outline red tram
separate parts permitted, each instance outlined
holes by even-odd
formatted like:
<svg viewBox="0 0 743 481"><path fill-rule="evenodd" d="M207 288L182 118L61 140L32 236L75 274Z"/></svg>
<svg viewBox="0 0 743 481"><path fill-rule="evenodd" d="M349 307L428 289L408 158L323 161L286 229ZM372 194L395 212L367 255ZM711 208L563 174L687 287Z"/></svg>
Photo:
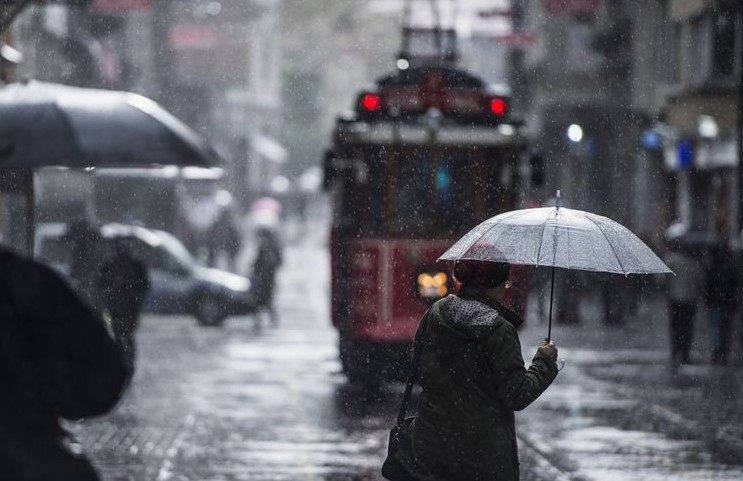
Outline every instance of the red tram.
<svg viewBox="0 0 743 481"><path fill-rule="evenodd" d="M351 381L374 382L386 378L399 378L407 372L409 351L419 319L430 303L447 295L454 286L448 270L435 261L453 242L479 222L495 214L518 207L519 161L527 144L522 125L509 117L509 96L488 86L479 78L446 62L425 62L416 64L405 61L399 70L378 80L374 89L359 92L353 111L337 119L332 146L325 158L325 186L332 196L331 266L332 320L339 332L340 355L344 371ZM525 306L525 290L513 289L511 306L521 312Z"/></svg>

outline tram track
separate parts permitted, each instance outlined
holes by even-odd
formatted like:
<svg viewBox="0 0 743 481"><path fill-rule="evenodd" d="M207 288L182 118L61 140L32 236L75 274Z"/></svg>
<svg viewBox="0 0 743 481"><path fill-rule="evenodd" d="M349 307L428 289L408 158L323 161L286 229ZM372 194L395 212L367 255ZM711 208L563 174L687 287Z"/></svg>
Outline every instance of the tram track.
<svg viewBox="0 0 743 481"><path fill-rule="evenodd" d="M557 459L557 455L548 447L544 446L539 442L527 435L517 434L520 449L524 455L528 456L535 464L531 469L538 478L531 478L531 481L576 481L567 468Z"/></svg>

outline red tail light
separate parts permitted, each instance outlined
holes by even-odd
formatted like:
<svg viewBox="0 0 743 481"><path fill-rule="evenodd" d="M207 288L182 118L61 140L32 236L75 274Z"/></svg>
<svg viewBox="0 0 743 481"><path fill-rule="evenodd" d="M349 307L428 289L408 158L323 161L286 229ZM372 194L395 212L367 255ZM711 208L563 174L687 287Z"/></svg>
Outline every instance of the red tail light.
<svg viewBox="0 0 743 481"><path fill-rule="evenodd" d="M504 99L500 98L492 98L489 102L489 107L490 113L496 116L503 116L506 112L508 107L507 103Z"/></svg>
<svg viewBox="0 0 743 481"><path fill-rule="evenodd" d="M379 95L371 93L367 93L362 95L360 101L360 105L365 111L372 112L377 111L381 105L381 101Z"/></svg>

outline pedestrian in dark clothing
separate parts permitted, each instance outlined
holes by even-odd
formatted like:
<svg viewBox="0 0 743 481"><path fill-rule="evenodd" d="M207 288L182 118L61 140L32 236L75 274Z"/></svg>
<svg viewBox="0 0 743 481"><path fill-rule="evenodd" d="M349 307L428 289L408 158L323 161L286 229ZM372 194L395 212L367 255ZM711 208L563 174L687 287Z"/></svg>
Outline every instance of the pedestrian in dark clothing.
<svg viewBox="0 0 743 481"><path fill-rule="evenodd" d="M224 256L227 268L233 268L233 264L241 246L241 239L239 230L234 220L232 212L225 207L220 213L209 232L208 247L208 264L212 266L217 266L220 256Z"/></svg>
<svg viewBox="0 0 743 481"><path fill-rule="evenodd" d="M250 296L253 309L257 311L264 308L268 311L272 324L277 324L278 320L273 306L276 277L276 273L283 261L282 249L276 233L272 228L260 227L256 233L258 240L257 253L252 267Z"/></svg>
<svg viewBox="0 0 743 481"><path fill-rule="evenodd" d="M114 406L122 394L129 376L120 347L111 336L102 319L95 314L89 306L78 298L64 280L51 268L0 249L0 387L0 478L15 481L95 481L99 479L93 467L86 458L70 449L68 434L60 425L60 418L72 420L103 414Z"/></svg>
<svg viewBox="0 0 743 481"><path fill-rule="evenodd" d="M675 275L670 277L669 302L670 335L671 351L671 364L675 367L681 364L687 364L691 361L690 352L694 330L694 318L704 286L704 267L698 259L682 250L679 240L672 240L669 244L669 250L664 259L667 266L672 270Z"/></svg>
<svg viewBox="0 0 743 481"><path fill-rule="evenodd" d="M500 303L508 284L508 264L465 262L456 264L453 275L463 286L459 293L437 301L428 312L427 329L423 337L419 379L422 390L412 434L412 441L416 480L514 481L520 479L514 413L527 407L552 383L557 374L557 349L553 343L542 342L528 369L524 365L517 329L521 322L519 317Z"/></svg>
<svg viewBox="0 0 743 481"><path fill-rule="evenodd" d="M111 257L101 266L99 286L102 292L103 307L110 318L111 325L114 335L123 348L126 361L131 372L133 372L135 361L135 336L142 305L150 286L147 269L144 263L134 257L122 247L117 247Z"/></svg>
<svg viewBox="0 0 743 481"><path fill-rule="evenodd" d="M98 229L87 221L82 220L71 224L65 237L71 245L70 258L70 282L76 293L97 312L101 313L100 289L97 284L99 267L104 255L104 241Z"/></svg>
<svg viewBox="0 0 743 481"><path fill-rule="evenodd" d="M724 245L714 245L711 250L705 278L705 302L707 310L710 331L711 359L713 364L720 365L726 365L728 360L729 343L732 327L732 321L737 305L737 296L739 285L737 266L733 258L732 251Z"/></svg>

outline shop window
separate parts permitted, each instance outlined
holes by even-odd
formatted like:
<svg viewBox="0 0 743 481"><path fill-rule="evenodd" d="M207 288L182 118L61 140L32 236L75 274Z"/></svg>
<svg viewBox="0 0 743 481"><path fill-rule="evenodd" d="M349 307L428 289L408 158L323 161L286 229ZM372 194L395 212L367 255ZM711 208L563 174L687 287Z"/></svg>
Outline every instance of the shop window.
<svg viewBox="0 0 743 481"><path fill-rule="evenodd" d="M742 22L740 15L731 9L716 9L694 19L689 26L689 33L685 46L687 54L687 82L693 85L705 85L712 84L733 85L735 81L735 76L741 40L740 35Z"/></svg>
<svg viewBox="0 0 743 481"><path fill-rule="evenodd" d="M658 44L660 47L657 52L658 58L659 72L662 83L669 86L677 85L680 80L680 69L682 45L682 26L679 22L669 21L663 23L661 28L658 30L659 40Z"/></svg>
<svg viewBox="0 0 743 481"><path fill-rule="evenodd" d="M735 72L736 32L739 30L735 27L741 23L734 12L729 11L716 16L712 20L711 76L715 77L731 78Z"/></svg>

